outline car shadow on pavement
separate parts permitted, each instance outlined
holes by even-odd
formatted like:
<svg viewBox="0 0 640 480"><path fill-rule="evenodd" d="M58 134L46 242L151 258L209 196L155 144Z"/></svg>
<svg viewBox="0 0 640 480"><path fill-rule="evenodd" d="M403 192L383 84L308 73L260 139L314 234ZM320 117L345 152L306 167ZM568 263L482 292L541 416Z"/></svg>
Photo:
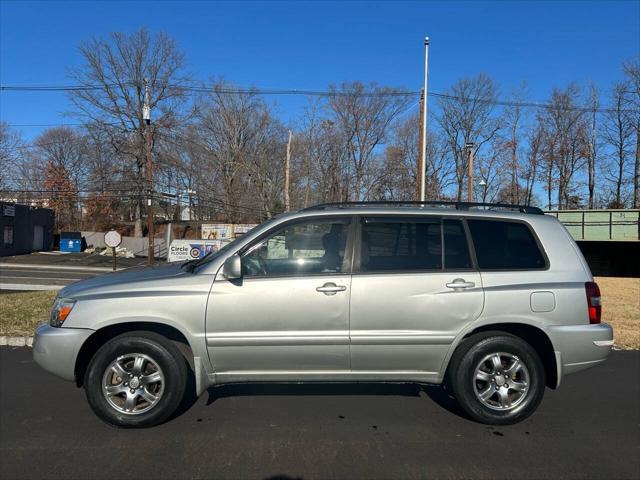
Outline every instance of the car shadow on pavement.
<svg viewBox="0 0 640 480"><path fill-rule="evenodd" d="M206 404L208 406L223 398L241 396L343 396L359 395L364 396L404 396L417 397L425 395L442 408L458 416L467 418L454 399L443 387L435 385L426 385L406 383L309 383L305 384L285 383L257 383L253 384L230 384L211 387L207 390L208 396Z"/></svg>

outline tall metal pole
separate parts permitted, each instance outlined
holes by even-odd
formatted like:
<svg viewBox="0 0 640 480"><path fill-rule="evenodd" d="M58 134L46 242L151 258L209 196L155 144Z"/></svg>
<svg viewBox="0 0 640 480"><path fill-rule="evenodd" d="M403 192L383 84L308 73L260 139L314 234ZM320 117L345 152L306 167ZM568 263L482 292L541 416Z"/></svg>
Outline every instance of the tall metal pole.
<svg viewBox="0 0 640 480"><path fill-rule="evenodd" d="M285 180L285 211L290 211L290 150L292 137L292 133L289 129L288 136L288 140L286 150Z"/></svg>
<svg viewBox="0 0 640 480"><path fill-rule="evenodd" d="M424 43L425 47L424 79L423 92L424 96L422 114L422 136L421 155L422 161L420 167L420 200L425 201L425 175L427 138L427 98L428 92L427 88L428 72L428 59L429 37L425 37Z"/></svg>
<svg viewBox="0 0 640 480"><path fill-rule="evenodd" d="M423 143L422 139L424 108L424 91L422 89L420 99L420 111L419 128L420 134L418 142L418 155L417 174L415 186L415 194L416 200L421 201L422 185L422 176L420 172L424 171L423 170Z"/></svg>
<svg viewBox="0 0 640 480"><path fill-rule="evenodd" d="M146 138L146 169L147 191L147 213L148 235L148 265L154 265L154 233L153 210L152 206L153 184L152 144L151 117L150 95L149 92L148 82L145 78L145 101L143 109L143 119L146 124L145 130Z"/></svg>

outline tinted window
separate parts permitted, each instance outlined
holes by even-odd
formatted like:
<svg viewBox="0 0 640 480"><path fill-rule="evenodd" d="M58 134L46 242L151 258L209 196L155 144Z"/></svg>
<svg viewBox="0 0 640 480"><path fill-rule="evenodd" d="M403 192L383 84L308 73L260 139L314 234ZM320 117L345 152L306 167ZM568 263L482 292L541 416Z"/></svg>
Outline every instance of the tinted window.
<svg viewBox="0 0 640 480"><path fill-rule="evenodd" d="M441 225L439 220L367 218L363 220L360 267L362 271L402 271L442 269L442 246Z"/></svg>
<svg viewBox="0 0 640 480"><path fill-rule="evenodd" d="M443 231L445 250L445 269L467 269L472 268L472 264L466 237L462 222L458 220L444 220L443 225Z"/></svg>
<svg viewBox="0 0 640 480"><path fill-rule="evenodd" d="M242 261L244 274L248 276L299 276L313 274L323 274L340 273L348 271L344 263L345 250L348 232L348 219L341 220L320 220L294 224L287 226L271 235L250 249L243 257Z"/></svg>
<svg viewBox="0 0 640 480"><path fill-rule="evenodd" d="M537 269L545 267L545 260L529 228L521 223L504 221L482 220L467 220L471 232L480 269Z"/></svg>

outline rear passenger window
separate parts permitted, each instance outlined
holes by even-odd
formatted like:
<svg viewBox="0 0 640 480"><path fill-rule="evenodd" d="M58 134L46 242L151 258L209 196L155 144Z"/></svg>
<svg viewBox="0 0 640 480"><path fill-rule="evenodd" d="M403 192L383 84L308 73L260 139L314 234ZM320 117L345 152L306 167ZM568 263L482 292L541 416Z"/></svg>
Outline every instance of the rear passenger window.
<svg viewBox="0 0 640 480"><path fill-rule="evenodd" d="M362 226L362 237L360 266L362 271L400 271L423 270L442 270L442 242L441 225L439 219L401 219L379 218L364 218Z"/></svg>
<svg viewBox="0 0 640 480"><path fill-rule="evenodd" d="M546 266L544 257L530 229L524 224L515 222L487 220L475 220L469 219L468 223L472 236L478 262L479 268L487 270L496 269L501 270L524 269L542 269Z"/></svg>
<svg viewBox="0 0 640 480"><path fill-rule="evenodd" d="M468 246L464 229L461 221L457 220L444 220L443 225L443 233L445 249L445 269L468 269L472 268L472 264Z"/></svg>

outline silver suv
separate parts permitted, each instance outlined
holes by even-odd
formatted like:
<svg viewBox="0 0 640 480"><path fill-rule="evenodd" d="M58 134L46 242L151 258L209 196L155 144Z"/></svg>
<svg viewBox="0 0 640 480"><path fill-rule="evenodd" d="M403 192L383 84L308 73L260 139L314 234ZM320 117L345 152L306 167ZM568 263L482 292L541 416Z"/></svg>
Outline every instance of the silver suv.
<svg viewBox="0 0 640 480"><path fill-rule="evenodd" d="M35 361L48 371L85 387L87 400L100 419L121 427L154 426L173 415L185 395L199 395L212 385L237 382L407 382L444 384L470 418L489 424L511 424L528 417L540 403L546 387L557 388L563 376L604 362L613 344L611 326L601 323L600 292L576 243L558 220L532 207L459 203L406 205L381 203L325 204L273 218L213 254L198 260L147 268L135 268L75 283L61 290L53 308L49 324L38 327L33 350Z"/></svg>

